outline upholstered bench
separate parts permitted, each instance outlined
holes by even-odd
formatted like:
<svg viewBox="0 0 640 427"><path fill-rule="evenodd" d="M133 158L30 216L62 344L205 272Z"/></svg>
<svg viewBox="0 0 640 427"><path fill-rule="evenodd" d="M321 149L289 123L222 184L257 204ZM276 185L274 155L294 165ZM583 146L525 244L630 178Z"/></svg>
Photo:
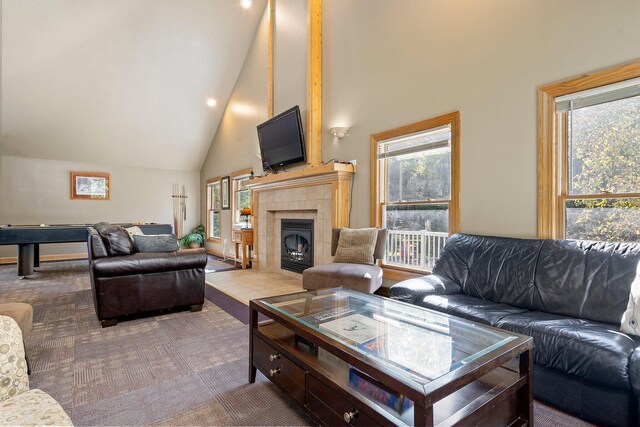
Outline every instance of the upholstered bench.
<svg viewBox="0 0 640 427"><path fill-rule="evenodd" d="M0 426L43 426L47 425L64 426L73 426L71 420L59 403L48 394L38 389L29 390L29 381L27 373L22 331L17 322L12 318L7 316L0 316Z"/></svg>

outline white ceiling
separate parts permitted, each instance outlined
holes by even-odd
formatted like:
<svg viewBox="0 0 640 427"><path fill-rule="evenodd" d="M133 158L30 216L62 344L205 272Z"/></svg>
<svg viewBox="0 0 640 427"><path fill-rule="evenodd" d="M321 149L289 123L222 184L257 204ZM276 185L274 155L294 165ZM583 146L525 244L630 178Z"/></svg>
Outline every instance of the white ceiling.
<svg viewBox="0 0 640 427"><path fill-rule="evenodd" d="M2 154L47 159L180 170L200 170L266 5L266 0L253 0L253 7L245 11L237 0L2 0ZM216 108L209 108L205 102L210 96L218 101Z"/></svg>

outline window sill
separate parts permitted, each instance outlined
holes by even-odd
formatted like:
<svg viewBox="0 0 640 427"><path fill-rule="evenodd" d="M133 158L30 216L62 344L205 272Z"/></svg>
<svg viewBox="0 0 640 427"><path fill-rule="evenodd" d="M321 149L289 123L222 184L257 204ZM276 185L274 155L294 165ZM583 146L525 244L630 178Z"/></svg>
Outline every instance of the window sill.
<svg viewBox="0 0 640 427"><path fill-rule="evenodd" d="M387 279L400 281L432 274L430 271L426 271L406 268L386 265L382 265L381 267L383 270L383 278Z"/></svg>

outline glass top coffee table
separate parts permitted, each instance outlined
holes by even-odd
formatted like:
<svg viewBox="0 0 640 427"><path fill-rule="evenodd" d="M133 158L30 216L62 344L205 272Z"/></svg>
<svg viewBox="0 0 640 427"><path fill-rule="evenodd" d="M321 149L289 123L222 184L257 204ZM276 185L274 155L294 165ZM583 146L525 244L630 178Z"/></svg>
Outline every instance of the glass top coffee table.
<svg viewBox="0 0 640 427"><path fill-rule="evenodd" d="M532 423L531 338L386 298L340 289L300 293L254 300L251 301L250 369L249 380L254 382L257 369L288 392L323 422L330 425L342 424L361 425L465 425L483 423L490 425L526 425ZM258 313L262 313L272 321L258 323Z"/></svg>

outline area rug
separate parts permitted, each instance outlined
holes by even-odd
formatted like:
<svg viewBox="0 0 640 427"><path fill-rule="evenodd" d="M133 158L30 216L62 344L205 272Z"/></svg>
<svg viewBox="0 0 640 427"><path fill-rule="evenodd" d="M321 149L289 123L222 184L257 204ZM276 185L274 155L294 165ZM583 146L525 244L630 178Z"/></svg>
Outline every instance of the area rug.
<svg viewBox="0 0 640 427"><path fill-rule="evenodd" d="M17 278L15 265L0 266L0 302L27 302L34 306L34 329L26 340L32 370L31 387L43 389L58 400L77 426L92 425L132 426L161 425L171 426L208 425L314 425L314 421L299 404L259 374L255 384L248 384L248 327L207 300L201 313L180 312L123 322L113 327L102 329L95 315L86 261L44 263L33 277L22 281ZM535 425L554 427L589 425L547 406L535 403Z"/></svg>
<svg viewBox="0 0 640 427"><path fill-rule="evenodd" d="M240 264L236 263L232 260L221 258L214 255L209 254L207 264L205 268L205 273L207 274L218 273L224 271L234 270L241 269Z"/></svg>

